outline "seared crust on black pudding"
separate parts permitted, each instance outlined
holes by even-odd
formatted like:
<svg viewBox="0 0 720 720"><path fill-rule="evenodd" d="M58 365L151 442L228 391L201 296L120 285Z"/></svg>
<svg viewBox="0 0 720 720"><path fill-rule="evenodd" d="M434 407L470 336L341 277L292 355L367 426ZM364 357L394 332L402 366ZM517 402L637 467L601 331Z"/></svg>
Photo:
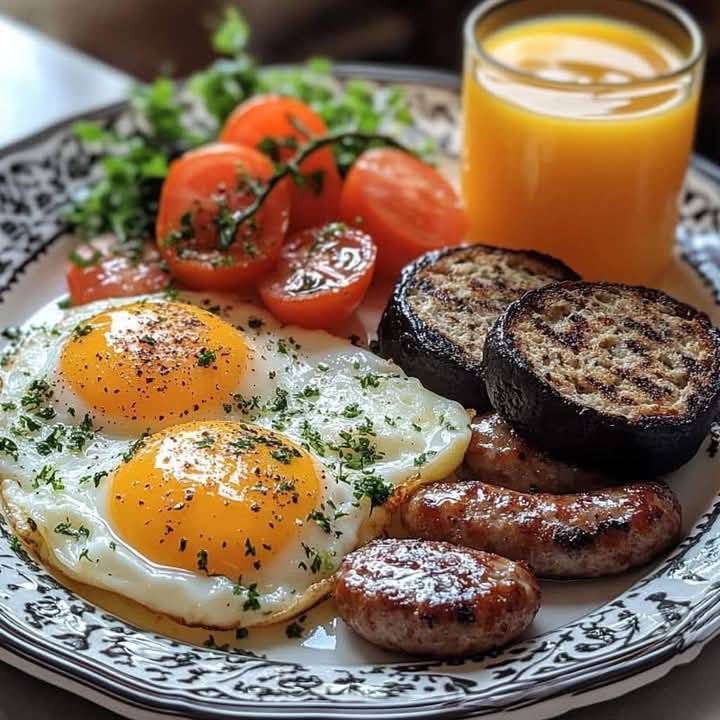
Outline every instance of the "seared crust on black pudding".
<svg viewBox="0 0 720 720"><path fill-rule="evenodd" d="M430 390L480 411L490 408L481 367L485 336L507 305L527 291L560 280L577 279L578 275L561 262L549 256L531 251L517 251L482 245L451 247L425 254L404 269L385 310L378 329L378 349L381 356L393 359L408 375L416 377Z"/></svg>
<svg viewBox="0 0 720 720"><path fill-rule="evenodd" d="M339 614L352 629L368 641L389 650L432 657L453 657L481 653L507 643L522 633L532 621L540 605L540 589L532 573L522 564L491 554L440 542L391 539L374 541L345 557L338 573L334 594Z"/></svg>
<svg viewBox="0 0 720 720"><path fill-rule="evenodd" d="M531 291L509 306L488 335L484 355L484 370L488 393L493 406L521 435L557 457L586 466L600 467L615 475L652 477L672 471L691 459L706 436L720 403L720 335L706 315L658 290L605 283L565 282Z"/></svg>
<svg viewBox="0 0 720 720"><path fill-rule="evenodd" d="M514 429L495 412L476 416L471 423L472 436L462 466L459 471L462 476L522 492L575 493L609 487L615 484L609 476L600 472L565 463L550 456L518 435Z"/></svg>
<svg viewBox="0 0 720 720"><path fill-rule="evenodd" d="M681 508L673 492L663 483L639 483L591 492L568 495L522 493L476 481L435 483L421 488L401 507L402 522L409 535L430 540L442 540L499 554L505 557L526 562L539 576L563 578L595 577L614 574L645 564L674 545L678 541L681 528Z"/></svg>

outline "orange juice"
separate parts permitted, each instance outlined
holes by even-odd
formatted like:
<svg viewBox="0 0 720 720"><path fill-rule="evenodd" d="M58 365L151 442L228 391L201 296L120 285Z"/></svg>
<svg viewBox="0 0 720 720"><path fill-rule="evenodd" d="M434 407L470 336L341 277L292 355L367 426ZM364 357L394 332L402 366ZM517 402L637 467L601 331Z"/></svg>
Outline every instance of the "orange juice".
<svg viewBox="0 0 720 720"><path fill-rule="evenodd" d="M471 241L538 250L560 257L586 278L651 283L671 257L677 221L677 205L692 145L699 90L681 71L687 60L684 52L660 35L631 23L594 15L550 15L503 26L478 39L480 54L467 53L464 85L463 193Z"/></svg>

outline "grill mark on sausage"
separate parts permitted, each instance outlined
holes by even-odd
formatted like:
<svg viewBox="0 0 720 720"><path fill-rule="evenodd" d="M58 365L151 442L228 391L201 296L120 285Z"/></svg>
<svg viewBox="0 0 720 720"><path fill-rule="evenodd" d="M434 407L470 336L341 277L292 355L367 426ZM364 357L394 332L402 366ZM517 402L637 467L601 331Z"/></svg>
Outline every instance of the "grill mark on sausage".
<svg viewBox="0 0 720 720"><path fill-rule="evenodd" d="M629 533L631 529L631 525L628 520L620 518L611 518L600 522L591 530L575 527L558 527L553 534L553 540L556 544L565 549L571 551L589 547L595 544L598 539L609 532L613 531Z"/></svg>
<svg viewBox="0 0 720 720"><path fill-rule="evenodd" d="M645 564L676 542L681 530L681 509L676 497L665 484L656 482L642 483L568 495L530 494L489 485L479 481L442 482L419 488L400 509L403 525L410 535L426 539L443 540L495 553L528 563L539 575L551 577L594 577L616 573Z"/></svg>

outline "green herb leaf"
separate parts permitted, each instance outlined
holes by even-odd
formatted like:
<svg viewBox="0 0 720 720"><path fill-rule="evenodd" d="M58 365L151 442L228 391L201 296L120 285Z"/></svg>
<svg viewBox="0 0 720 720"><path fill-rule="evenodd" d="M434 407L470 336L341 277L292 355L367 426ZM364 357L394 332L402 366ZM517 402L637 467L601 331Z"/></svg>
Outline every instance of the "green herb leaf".
<svg viewBox="0 0 720 720"><path fill-rule="evenodd" d="M213 351L206 348L202 348L196 355L197 361L197 365L204 368L210 367L216 360L216 355Z"/></svg>
<svg viewBox="0 0 720 720"><path fill-rule="evenodd" d="M87 541L90 537L90 530L82 524L77 528L74 527L67 517L65 522L60 523L55 527L54 532L65 536L72 537L78 540L83 539Z"/></svg>
<svg viewBox="0 0 720 720"><path fill-rule="evenodd" d="M355 481L353 488L354 497L359 500L364 497L370 498L371 504L371 510L376 507L381 506L388 500L392 493L392 487L382 479L377 473L369 473L365 472L360 478Z"/></svg>
<svg viewBox="0 0 720 720"><path fill-rule="evenodd" d="M14 441L9 438L5 437L0 437L0 452L9 456L15 461L18 462L18 449L17 445Z"/></svg>

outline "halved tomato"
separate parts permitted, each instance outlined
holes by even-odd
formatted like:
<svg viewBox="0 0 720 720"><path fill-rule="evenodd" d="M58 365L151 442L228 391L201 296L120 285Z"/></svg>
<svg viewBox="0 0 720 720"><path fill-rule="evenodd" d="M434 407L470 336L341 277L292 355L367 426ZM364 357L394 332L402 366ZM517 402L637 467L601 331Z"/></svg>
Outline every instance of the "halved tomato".
<svg viewBox="0 0 720 720"><path fill-rule="evenodd" d="M290 207L289 181L284 179L274 187L256 214L239 225L233 218L234 213L250 206L256 199L261 188L273 174L273 165L260 151L244 146L215 143L187 153L173 162L162 188L156 226L157 242L173 276L189 287L196 289L237 289L253 283L272 268L278 258L287 227Z"/></svg>
<svg viewBox="0 0 720 720"><path fill-rule="evenodd" d="M275 162L286 162L294 156L299 148L313 137L327 135L327 128L322 118L304 103L296 99L273 95L254 97L238 106L225 123L220 136L222 142L243 144L260 150ZM292 205L290 220L290 232L324 223L337 218L342 181L336 166L332 149L328 146L314 151L300 166L301 175L294 178L291 191Z"/></svg>
<svg viewBox="0 0 720 720"><path fill-rule="evenodd" d="M111 236L101 236L78 247L74 252L66 274L67 283L73 305L83 304L100 299L131 296L157 292L166 288L170 282L170 276L155 245L148 241L137 258L129 256L124 248Z"/></svg>
<svg viewBox="0 0 720 720"><path fill-rule="evenodd" d="M351 315L363 300L372 279L376 256L376 245L368 234L340 223L331 223L324 226L306 229L288 238L275 269L258 283L259 293L267 308L282 322L309 328L334 329Z"/></svg>
<svg viewBox="0 0 720 720"><path fill-rule="evenodd" d="M429 250L458 244L462 241L465 229L465 219L458 195L446 179L432 167L412 155L397 149L377 148L364 152L353 165L345 180L340 203L340 216L347 222L363 229L373 237L378 247L378 273L386 277L396 277L404 265Z"/></svg>

